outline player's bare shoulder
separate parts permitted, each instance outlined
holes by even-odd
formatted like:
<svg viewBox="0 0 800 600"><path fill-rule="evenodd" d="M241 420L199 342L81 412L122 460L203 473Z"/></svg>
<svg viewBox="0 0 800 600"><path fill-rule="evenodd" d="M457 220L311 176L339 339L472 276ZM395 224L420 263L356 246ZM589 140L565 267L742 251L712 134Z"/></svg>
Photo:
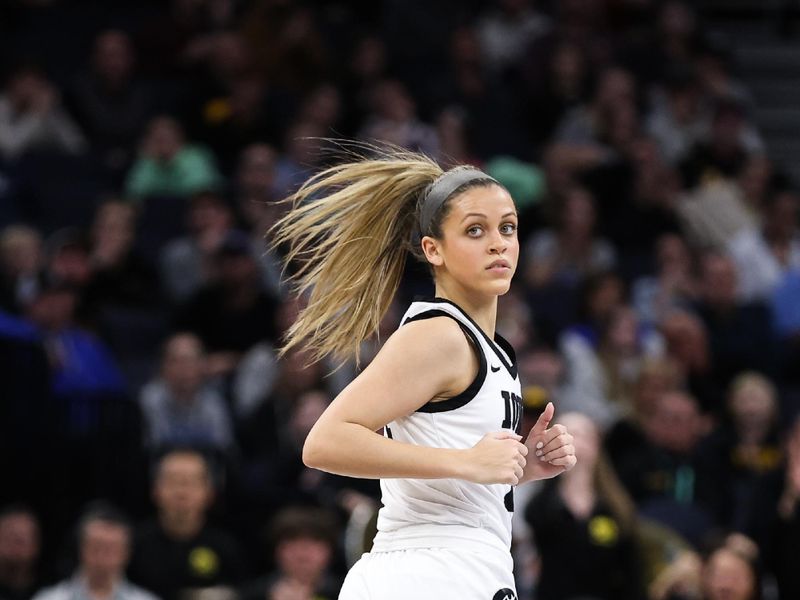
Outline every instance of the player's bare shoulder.
<svg viewBox="0 0 800 600"><path fill-rule="evenodd" d="M420 320L411 321L398 328L386 341L384 348L391 351L398 350L411 351L425 358L436 358L437 363L443 361L450 357L462 360L469 357L471 353L470 345L459 323L454 319L446 315L442 315Z"/></svg>
<svg viewBox="0 0 800 600"><path fill-rule="evenodd" d="M408 322L395 331L387 340L376 360L383 359L396 364L402 363L409 374L416 376L424 376L428 375L436 380L437 395L447 395L458 392L469 383L477 370L477 362L474 351L462 328L455 319L443 315L430 318Z"/></svg>

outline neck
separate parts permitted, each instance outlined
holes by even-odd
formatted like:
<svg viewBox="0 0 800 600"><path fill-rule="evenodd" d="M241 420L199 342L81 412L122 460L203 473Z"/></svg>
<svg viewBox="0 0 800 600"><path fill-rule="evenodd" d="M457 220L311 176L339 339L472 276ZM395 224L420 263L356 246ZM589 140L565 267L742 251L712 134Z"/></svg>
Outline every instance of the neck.
<svg viewBox="0 0 800 600"><path fill-rule="evenodd" d="M0 563L0 580L8 587L21 590L27 588L33 583L34 577L33 569L29 564L9 563Z"/></svg>
<svg viewBox="0 0 800 600"><path fill-rule="evenodd" d="M171 397L172 404L182 408L185 408L195 404L195 399L198 394L199 388L189 387L173 386L166 382L165 381L168 392Z"/></svg>
<svg viewBox="0 0 800 600"><path fill-rule="evenodd" d="M112 598L115 586L117 580L113 575L101 574L92 574L84 572L83 577L90 596L93 598L101 599Z"/></svg>
<svg viewBox="0 0 800 600"><path fill-rule="evenodd" d="M764 227L763 234L764 238L769 242L773 244L784 244L789 242L792 237L792 232L787 232L775 227Z"/></svg>
<svg viewBox="0 0 800 600"><path fill-rule="evenodd" d="M593 488L593 474L591 469L583 468L574 468L562 474L562 488L577 489L586 489Z"/></svg>
<svg viewBox="0 0 800 600"><path fill-rule="evenodd" d="M308 587L313 590L317 588L320 579L322 574L320 573L309 572L307 573L295 573L295 580Z"/></svg>
<svg viewBox="0 0 800 600"><path fill-rule="evenodd" d="M489 338L493 338L495 334L497 311L497 296L476 298L465 293L454 285L449 285L446 283L436 282L435 293L436 297L443 298L451 301L458 305L468 316L470 316Z"/></svg>
<svg viewBox="0 0 800 600"><path fill-rule="evenodd" d="M583 519L588 517L592 511L596 501L596 494L592 480L592 472L584 468L578 471L574 469L562 475L562 480L559 485L559 492L563 501L570 511L577 517Z"/></svg>
<svg viewBox="0 0 800 600"><path fill-rule="evenodd" d="M258 295L258 288L254 285L240 285L226 290L228 301L228 305L235 308L247 308L255 301Z"/></svg>
<svg viewBox="0 0 800 600"><path fill-rule="evenodd" d="M174 515L170 516L162 513L159 517L159 522L161 527L168 537L175 539L189 539L194 537L203 529L204 521L202 515Z"/></svg>

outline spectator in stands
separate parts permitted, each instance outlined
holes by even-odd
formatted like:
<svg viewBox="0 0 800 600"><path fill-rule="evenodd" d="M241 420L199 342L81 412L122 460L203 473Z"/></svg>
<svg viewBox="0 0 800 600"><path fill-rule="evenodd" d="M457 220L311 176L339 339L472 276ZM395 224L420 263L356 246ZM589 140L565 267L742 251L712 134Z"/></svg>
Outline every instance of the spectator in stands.
<svg viewBox="0 0 800 600"><path fill-rule="evenodd" d="M102 495L114 498L132 498L136 486L140 441L138 408L129 400L127 383L110 348L91 332L76 324L75 313L78 297L74 287L48 281L28 307L26 319L18 319L19 327L27 331L26 343L44 348L48 366L35 382L28 382L31 401L38 402L39 387L46 387L45 410L36 415L35 424L49 433L43 436L34 428L28 435L42 441L30 448L26 464L36 472L41 459L45 475L44 483L36 482L37 489L60 489L58 506L48 507L48 516L59 528L74 517L74 512L92 496ZM23 405L14 409L10 416L21 410L27 416L29 409ZM21 418L17 427L29 428ZM26 441L21 447L26 448L32 444Z"/></svg>
<svg viewBox="0 0 800 600"><path fill-rule="evenodd" d="M537 288L553 285L564 286L575 289L587 275L608 270L615 266L616 256L613 246L606 240L596 235L596 215L594 198L586 189L574 187L568 193L560 206L556 208L558 215L556 226L533 235L526 245L526 252L529 265L525 280L531 288Z"/></svg>
<svg viewBox="0 0 800 600"><path fill-rule="evenodd" d="M151 593L125 580L125 571L130 556L132 537L131 528L126 518L113 507L99 505L89 509L82 517L78 525L79 549L79 563L77 569L72 577L40 592L33 598L37 600L93 600L104 599L127 600L158 600Z"/></svg>
<svg viewBox="0 0 800 600"><path fill-rule="evenodd" d="M134 162L127 176L125 187L126 195L131 198L138 199L150 196L168 196L185 197L200 191L218 188L221 184L221 176L218 171L212 154L203 148L186 141L183 129L177 120L169 116L161 115L150 120L142 139L139 158Z"/></svg>
<svg viewBox="0 0 800 600"><path fill-rule="evenodd" d="M31 65L26 65L17 68L9 77L5 88L0 95L0 158L15 159L30 151L45 150L53 150L70 154L76 154L81 152L87 147L83 135L61 106L59 92L53 83L49 80L41 69Z"/></svg>
<svg viewBox="0 0 800 600"><path fill-rule="evenodd" d="M678 559L671 564L658 578L651 587L649 591L652 600L700 599L705 600L759 600L762 596L759 568L759 551L753 541L740 534L731 534L721 541L717 542L701 556L693 551L683 551Z"/></svg>
<svg viewBox="0 0 800 600"><path fill-rule="evenodd" d="M259 142L279 143L296 110L297 99L275 88L263 72L253 67L254 57L251 49L241 34L235 31L218 32L210 38L208 54L194 78L194 84L187 99L191 106L193 124L190 128L198 138L214 150L224 173L231 173L238 155L248 145Z"/></svg>
<svg viewBox="0 0 800 600"><path fill-rule="evenodd" d="M632 411L613 424L606 432L604 438L604 450L615 465L624 457L636 455L642 450L647 448L648 442L646 430L662 394L679 389L682 384L682 374L679 367L674 360L664 357L646 359L637 374L632 397Z"/></svg>
<svg viewBox="0 0 800 600"><path fill-rule="evenodd" d="M231 586L240 584L248 571L237 543L227 532L208 523L208 513L214 498L214 485L209 463L198 451L177 449L166 453L157 463L153 483L153 497L157 510L156 518L137 528L133 554L129 571L131 580L152 591L163 600L178 600L183 592L216 586Z"/></svg>
<svg viewBox="0 0 800 600"><path fill-rule="evenodd" d="M597 346L601 335L615 311L625 306L626 291L624 282L615 271L603 271L587 276L574 295L564 292L559 295L569 311L567 322L559 322L561 329L557 330L560 347L564 348L571 337L577 337L593 348ZM539 327L545 328L546 323L540 321ZM534 315L537 307L534 303Z"/></svg>
<svg viewBox="0 0 800 600"><path fill-rule="evenodd" d="M130 203L120 199L109 199L97 208L90 233L91 241L90 261L93 273L92 280L87 289L88 303L93 306L138 308L158 306L163 299L159 289L159 281L152 267L139 257L134 247L137 215L135 207Z"/></svg>
<svg viewBox="0 0 800 600"><path fill-rule="evenodd" d="M777 513L772 515L773 519L769 549L772 569L776 577L781 598L789 598L800 597L800 419L796 415L787 430L784 441L785 458L782 489L778 505Z"/></svg>
<svg viewBox="0 0 800 600"><path fill-rule="evenodd" d="M383 79L387 74L387 51L384 38L369 32L359 36L353 45L347 61L343 93L344 97L343 108L345 112L343 129L346 134L353 135L359 128L364 115L368 112L369 100L369 92L379 80Z"/></svg>
<svg viewBox="0 0 800 600"><path fill-rule="evenodd" d="M256 512L262 517L290 504L321 504L329 501L331 477L306 467L302 460L302 446L311 428L331 401L331 396L320 388L300 393L292 400L290 406L275 406L276 418L280 420L271 424L272 428L263 430L263 435L274 438L262 446L261 451L250 455L245 465L245 484L251 497L258 500L261 509ZM278 411L290 411L284 415ZM351 483L344 479L345 486ZM248 434L254 433L251 427ZM357 488L357 482L352 487Z"/></svg>
<svg viewBox="0 0 800 600"><path fill-rule="evenodd" d="M525 515L531 525L542 562L541 577L536 596L542 600L565 600L582 597L637 600L643 597L641 566L635 539L636 525L635 507L601 453L601 434L590 418L578 413L567 413L559 416L559 422L578 432L576 439L576 454L579 458L577 467L563 477L546 482L542 490L525 509Z"/></svg>
<svg viewBox="0 0 800 600"><path fill-rule="evenodd" d="M270 239L264 237L281 215L283 207L277 204L277 196L275 184L277 154L269 145L259 143L248 146L240 155L235 177L235 196L236 208L241 215L252 240L253 255L258 258L264 289L269 293L277 297L286 293L281 284L281 267L278 253L270 247Z"/></svg>
<svg viewBox="0 0 800 600"><path fill-rule="evenodd" d="M294 440L289 444L294 460L300 457L296 455L298 438L289 424L302 396L308 393L317 393L317 399L321 389L325 391L330 380L326 378L324 364L319 362L309 364L309 354L300 349L288 352L277 362L278 371L271 388L265 390L265 396L246 418L239 423L239 435L246 457L255 461L269 461L280 453L285 441ZM283 306L281 312L287 312Z"/></svg>
<svg viewBox="0 0 800 600"><path fill-rule="evenodd" d="M15 313L22 312L25 306L36 294L40 285L38 275L43 265L43 246L41 236L37 230L28 226L20 225L9 225L0 232L0 308Z"/></svg>
<svg viewBox="0 0 800 600"><path fill-rule="evenodd" d="M541 143L550 138L555 128L566 112L572 110L586 102L589 92L590 69L582 46L566 40L556 46L547 58L546 65L531 65L533 71L528 77L527 86L530 96L528 115L531 130L537 142Z"/></svg>
<svg viewBox="0 0 800 600"><path fill-rule="evenodd" d="M731 47L726 47L728 43L717 40L709 40L698 51L695 62L697 66L698 80L702 88L703 93L709 102L730 99L736 101L744 110L750 122L755 115L755 105L753 96L742 83L735 78L733 69ZM764 151L764 146L759 134L751 122L743 134L743 143L754 153L760 153Z"/></svg>
<svg viewBox="0 0 800 600"><path fill-rule="evenodd" d="M224 239L214 254L215 279L197 292L179 309L176 321L176 328L197 334L209 352L208 365L212 375L228 375L235 369L243 353L258 343L277 339L274 318L277 301L263 290L258 264L253 254L250 236L240 231L232 231Z"/></svg>
<svg viewBox="0 0 800 600"><path fill-rule="evenodd" d="M766 197L764 204L761 208L763 220L760 226L755 225L741 229L730 242L728 248L737 266L738 296L742 301L771 301L774 293L785 280L788 273L800 273L800 231L797 220L799 207L798 195L786 189Z"/></svg>
<svg viewBox="0 0 800 600"><path fill-rule="evenodd" d="M696 279L692 262L692 256L684 239L678 234L668 233L655 240L657 268L656 275L638 278L632 288L632 301L642 322L652 325L659 323L670 311L681 308L690 308L698 293L699 283Z"/></svg>
<svg viewBox="0 0 800 600"><path fill-rule="evenodd" d="M700 440L707 434L709 426L696 400L685 392L674 390L660 394L643 428L646 439L645 445L618 456L614 466L627 490L636 503L640 513L675 530L695 545L720 522L721 506L727 499L723 497L720 473L716 472L716 466L699 449Z"/></svg>
<svg viewBox="0 0 800 600"><path fill-rule="evenodd" d="M237 199L237 208L248 223L256 223L262 215L261 209L270 202L279 199L275 185L277 153L271 146L261 143L257 143L249 146L241 152L234 181L234 189Z"/></svg>
<svg viewBox="0 0 800 600"><path fill-rule="evenodd" d="M485 58L487 68L495 74L501 74L516 65L533 41L549 32L552 27L551 20L544 14L536 9L532 0L503 0L492 3L492 7L481 15L478 22L478 29L482 53Z"/></svg>
<svg viewBox="0 0 800 600"><path fill-rule="evenodd" d="M710 355L712 359L712 375L715 385L723 391L740 371L750 369L771 375L775 356L769 308L762 303L746 303L739 300L737 294L737 277L735 263L727 255L711 252L701 257L701 284L695 310L704 323L708 333ZM717 410L722 407L718 403Z"/></svg>
<svg viewBox="0 0 800 600"><path fill-rule="evenodd" d="M633 310L627 306L615 307L606 318L596 324L596 330L589 332L581 332L576 328L568 330L561 336L560 345L565 359L571 396L584 397L575 408L588 412L605 428L633 411L633 399L635 383L640 369L647 359L660 356L663 351L663 344L658 333L641 327Z"/></svg>
<svg viewBox="0 0 800 600"><path fill-rule="evenodd" d="M280 199L294 193L303 182L311 176L322 164L322 138L326 133L317 123L308 121L296 121L287 129L283 142L283 152L279 157L276 164L275 181L275 192Z"/></svg>
<svg viewBox="0 0 800 600"><path fill-rule="evenodd" d="M285 599L306 600L334 600L338 595L341 581L331 573L337 544L338 532L334 517L325 511L311 508L290 507L277 514L272 521L270 529L270 544L273 550L275 568L270 574L251 583L243 588L240 594L241 600Z"/></svg>
<svg viewBox="0 0 800 600"><path fill-rule="evenodd" d="M768 198L785 186L785 176L781 174L778 168L768 156L758 154L750 157L741 171L736 183L742 195L743 202L752 218L751 225L756 226L761 217L762 212Z"/></svg>
<svg viewBox="0 0 800 600"><path fill-rule="evenodd" d="M654 99L653 106L647 118L646 125L647 131L657 142L662 155L669 164L676 165L685 157L695 144L702 139L707 129L707 122L703 109L703 100L694 71L685 65L675 65L667 75L666 79Z"/></svg>
<svg viewBox="0 0 800 600"><path fill-rule="evenodd" d="M136 78L136 54L130 37L126 32L116 29L106 29L97 34L94 40L90 61L87 69L74 78L70 91L70 104L91 143L106 167L120 177L132 160L135 143L154 108L155 99L151 90Z"/></svg>
<svg viewBox="0 0 800 600"><path fill-rule="evenodd" d="M301 120L314 123L322 129L327 137L338 137L342 118L342 95L338 87L331 83L322 83L313 89L303 98L298 117Z"/></svg>
<svg viewBox="0 0 800 600"><path fill-rule="evenodd" d="M144 74L157 80L162 90L173 93L180 93L172 87L177 79L179 88L187 85L187 71L197 62L205 58L217 32L233 26L233 6L224 2L211 4L204 2L199 3L182 0L171 0L162 5L162 10L151 14L140 29L137 38L137 46L141 48L142 66Z"/></svg>
<svg viewBox="0 0 800 600"><path fill-rule="evenodd" d="M387 142L406 149L422 152L430 156L438 156L439 142L435 129L418 118L416 103L406 87L398 80L387 79L376 84L371 92L371 113L357 137L370 142Z"/></svg>
<svg viewBox="0 0 800 600"><path fill-rule="evenodd" d="M91 247L89 238L81 229L69 227L59 230L52 234L46 241L46 274L48 278L55 282L72 286L82 292L91 281L93 274L90 255Z"/></svg>
<svg viewBox="0 0 800 600"><path fill-rule="evenodd" d="M613 66L605 69L599 74L595 90L590 103L580 106L565 114L554 135L554 141L564 144L595 149L603 155L608 155L608 149L605 142L608 132L607 128L616 112L622 107L635 106L637 101L637 92L636 83L629 72L622 68Z"/></svg>
<svg viewBox="0 0 800 600"><path fill-rule="evenodd" d="M94 282L94 272L91 257L91 239L81 228L67 227L54 232L46 241L46 263L43 277L49 283L72 288L76 296L75 322L81 326L93 330L97 329L98 308L94 303L95 297L89 294L89 290Z"/></svg>
<svg viewBox="0 0 800 600"><path fill-rule="evenodd" d="M437 135L440 143L439 154L435 159L445 168L451 168L460 164L469 164L478 165L482 163L472 153L468 137L467 124L467 117L463 110L453 107L449 107L442 110L436 118Z"/></svg>
<svg viewBox="0 0 800 600"><path fill-rule="evenodd" d="M631 41L625 43L621 52L621 61L635 73L637 80L646 85L665 80L668 73L678 65L683 65L692 61L704 43L705 34L700 25L698 17L691 3L681 0L670 0L659 5L645 7L653 10L654 14L647 14L646 19L652 20L652 25L646 28L644 35L631 36Z"/></svg>
<svg viewBox="0 0 800 600"><path fill-rule="evenodd" d="M767 541L771 517L775 512L781 488L783 455L778 432L778 417L779 411L777 391L770 380L755 372L744 372L734 379L728 392L727 405L727 418L706 442L705 453L717 455L714 459L720 470L721 482L725 485L727 501L724 506L724 523L727 530L741 532L752 538L760 545Z"/></svg>
<svg viewBox="0 0 800 600"><path fill-rule="evenodd" d="M173 240L161 251L160 264L162 284L171 301L177 304L186 300L201 288L213 280L213 256L233 226L234 220L232 211L222 196L214 192L206 191L195 194L190 198L187 217L188 235Z"/></svg>
<svg viewBox="0 0 800 600"><path fill-rule="evenodd" d="M205 120L202 124L203 128L198 134L199 138L209 145L215 152L224 173L230 173L234 166L235 157L248 145L263 140L278 141L280 128L274 122L275 116L270 113L269 99L267 95L268 87L260 76L252 74L240 78L232 84L232 88L226 96L219 98L212 98L204 108Z"/></svg>
<svg viewBox="0 0 800 600"><path fill-rule="evenodd" d="M757 564L758 552L750 540L744 539L746 543L734 542L739 536L731 537L723 544L711 552L706 558L703 566L701 583L704 600L758 600L761 596L761 583Z"/></svg>
<svg viewBox="0 0 800 600"><path fill-rule="evenodd" d="M744 140L747 127L746 115L742 106L733 100L719 100L714 108L708 134L691 148L680 165L685 187L692 188L720 179L735 179L744 167L749 157L759 153L761 149L747 147Z"/></svg>
<svg viewBox="0 0 800 600"><path fill-rule="evenodd" d="M663 342L658 333L641 325L633 309L627 306L615 310L601 332L596 352L604 374L606 395L616 406L620 414L630 414L633 410L633 400L635 385L645 360L660 357L663 352Z"/></svg>
<svg viewBox="0 0 800 600"><path fill-rule="evenodd" d="M659 327L666 345L667 356L677 364L686 387L697 398L705 412L718 410L722 404L724 389L719 387L714 380L712 369L712 360L708 337L708 332L702 320L693 313L682 309L670 311L662 320Z"/></svg>
<svg viewBox="0 0 800 600"><path fill-rule="evenodd" d="M76 324L75 315L78 299L75 288L66 283L48 283L30 304L26 313L48 350L52 373L51 385L54 396L59 399L61 408L69 415L71 429L76 433L92 427L93 420L85 411L86 406L101 399L124 398L127 394L126 384L113 356L104 343L94 335Z"/></svg>
<svg viewBox="0 0 800 600"><path fill-rule="evenodd" d="M323 77L329 67L330 57L326 51L321 28L316 15L309 5L277 5L271 2L259 1L251 4L246 12L244 32L256 58L256 69L265 73L268 79L280 87L295 91L307 90Z"/></svg>
<svg viewBox="0 0 800 600"><path fill-rule="evenodd" d="M141 391L139 400L146 426L146 444L151 451L156 452L165 448L180 446L189 446L201 448L221 456L228 454L233 450L233 431L224 398L213 388L207 384L205 374L205 354L200 340L195 335L178 333L169 338L165 344L162 357L160 376L146 385Z"/></svg>
<svg viewBox="0 0 800 600"><path fill-rule="evenodd" d="M22 506L11 506L0 511L0 600L29 600L40 586L38 570L38 560L41 548L41 543L38 519L30 509Z"/></svg>

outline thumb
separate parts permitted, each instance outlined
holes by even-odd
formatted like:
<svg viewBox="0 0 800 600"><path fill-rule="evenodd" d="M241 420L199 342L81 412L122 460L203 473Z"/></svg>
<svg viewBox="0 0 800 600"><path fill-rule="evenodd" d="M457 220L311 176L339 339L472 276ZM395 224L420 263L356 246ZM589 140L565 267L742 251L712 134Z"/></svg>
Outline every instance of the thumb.
<svg viewBox="0 0 800 600"><path fill-rule="evenodd" d="M540 415L533 427L531 431L531 435L538 435L544 433L548 427L554 415L554 406L552 402L548 402L544 410Z"/></svg>
<svg viewBox="0 0 800 600"><path fill-rule="evenodd" d="M504 429L487 434L487 436L492 438L500 440L505 439L513 439L517 441L521 440L522 436L519 435L510 430Z"/></svg>

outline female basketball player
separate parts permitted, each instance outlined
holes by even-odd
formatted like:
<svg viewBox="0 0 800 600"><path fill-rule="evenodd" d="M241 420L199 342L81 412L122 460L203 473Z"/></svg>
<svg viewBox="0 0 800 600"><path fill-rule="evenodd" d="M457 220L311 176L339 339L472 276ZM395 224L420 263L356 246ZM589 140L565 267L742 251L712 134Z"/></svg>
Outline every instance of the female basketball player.
<svg viewBox="0 0 800 600"><path fill-rule="evenodd" d="M506 600L516 598L510 553L513 486L535 479L550 478L572 467L576 462L571 436L561 425L548 426L555 410L550 403L524 442L518 432L521 414L520 385L514 351L495 331L498 296L507 292L518 261L517 211L507 190L483 172L463 166L444 172L434 162L417 154L394 152L375 159L362 159L330 168L311 179L293 197L293 208L277 226L276 243L289 245L287 261L301 261L296 277L299 292L311 291L308 305L288 333L286 348L304 343L318 358L331 353L357 356L359 344L376 329L397 289L409 250L431 266L436 298L413 304L372 362L330 405L306 439L302 458L308 466L343 475L381 479L382 502L373 549L353 566L341 591L340 599L456 599Z"/></svg>

